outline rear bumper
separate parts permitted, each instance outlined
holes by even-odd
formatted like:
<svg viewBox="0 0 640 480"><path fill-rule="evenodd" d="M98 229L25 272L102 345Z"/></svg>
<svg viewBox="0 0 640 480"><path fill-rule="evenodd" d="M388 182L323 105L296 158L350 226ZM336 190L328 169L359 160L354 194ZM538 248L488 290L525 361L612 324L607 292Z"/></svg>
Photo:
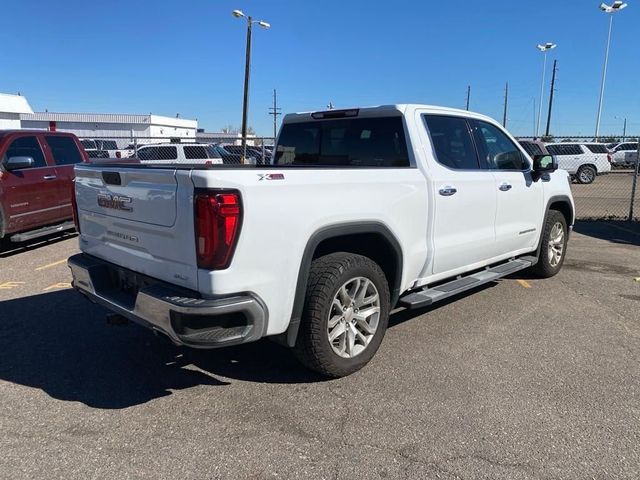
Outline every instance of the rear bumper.
<svg viewBox="0 0 640 480"><path fill-rule="evenodd" d="M197 348L213 348L255 341L265 335L267 324L267 308L256 295L245 293L213 299L202 299L197 293L134 272L86 254L78 254L69 258L68 263L73 275L73 287L93 301L135 322L166 335L176 344Z"/></svg>

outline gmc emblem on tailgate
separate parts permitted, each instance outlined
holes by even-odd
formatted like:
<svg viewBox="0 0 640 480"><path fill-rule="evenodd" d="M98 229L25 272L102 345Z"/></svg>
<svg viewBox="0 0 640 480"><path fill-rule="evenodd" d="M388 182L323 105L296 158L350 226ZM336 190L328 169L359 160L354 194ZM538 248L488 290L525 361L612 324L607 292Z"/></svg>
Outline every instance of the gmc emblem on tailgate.
<svg viewBox="0 0 640 480"><path fill-rule="evenodd" d="M106 208L125 211L129 212L133 210L131 206L129 206L132 202L132 198L124 196L112 195L111 194L99 193L97 196L97 202L100 207Z"/></svg>

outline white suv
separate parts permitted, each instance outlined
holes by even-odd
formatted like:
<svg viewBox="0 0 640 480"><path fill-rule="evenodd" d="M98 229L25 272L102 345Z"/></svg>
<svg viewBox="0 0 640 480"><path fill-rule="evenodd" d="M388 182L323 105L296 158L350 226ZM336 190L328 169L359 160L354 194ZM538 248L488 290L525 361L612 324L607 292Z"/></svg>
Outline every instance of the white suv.
<svg viewBox="0 0 640 480"><path fill-rule="evenodd" d="M547 144L547 149L550 155L554 155L557 160L559 168L566 170L574 179L583 184L590 184L595 180L596 176L611 171L611 156L605 144L593 143L557 143L555 144Z"/></svg>
<svg viewBox="0 0 640 480"><path fill-rule="evenodd" d="M136 156L142 163L175 163L198 164L222 164L223 160L216 150L208 144L199 144L195 143L177 144L168 143L164 144L145 145L138 148Z"/></svg>
<svg viewBox="0 0 640 480"><path fill-rule="evenodd" d="M634 160L637 156L638 147L638 143L626 142L616 145L612 150L613 156L612 163L617 166L629 166L635 164Z"/></svg>

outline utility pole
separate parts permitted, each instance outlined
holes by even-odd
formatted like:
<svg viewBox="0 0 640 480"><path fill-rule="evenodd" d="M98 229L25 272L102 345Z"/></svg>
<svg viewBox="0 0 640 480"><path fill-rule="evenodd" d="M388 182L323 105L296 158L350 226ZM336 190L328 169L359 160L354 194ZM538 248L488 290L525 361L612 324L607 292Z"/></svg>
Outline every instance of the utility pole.
<svg viewBox="0 0 640 480"><path fill-rule="evenodd" d="M277 107L277 93L275 88L273 91L273 106L268 110L270 110L268 114L273 115L273 132L274 142L277 135L277 116L282 115L281 111L281 108Z"/></svg>
<svg viewBox="0 0 640 480"><path fill-rule="evenodd" d="M627 119L625 116L624 120L623 129L623 135L622 142L624 143L626 139L627 120Z"/></svg>
<svg viewBox="0 0 640 480"><path fill-rule="evenodd" d="M551 85L550 95L549 102L548 114L545 137L549 137L550 131L550 125L554 95L554 89L556 76L557 64L557 60L554 60L553 71Z"/></svg>
<svg viewBox="0 0 640 480"><path fill-rule="evenodd" d="M507 119L508 97L508 81L506 84L505 91L504 104L503 123L503 127L505 127L506 129Z"/></svg>
<svg viewBox="0 0 640 480"><path fill-rule="evenodd" d="M469 85L467 89L466 107L467 112L468 111L470 106L470 102L471 86Z"/></svg>

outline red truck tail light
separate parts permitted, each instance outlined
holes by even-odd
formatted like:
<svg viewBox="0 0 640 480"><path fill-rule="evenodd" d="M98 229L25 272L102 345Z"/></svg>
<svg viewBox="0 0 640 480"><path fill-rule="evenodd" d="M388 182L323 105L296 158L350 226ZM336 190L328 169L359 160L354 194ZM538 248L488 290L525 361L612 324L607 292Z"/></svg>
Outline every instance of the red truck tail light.
<svg viewBox="0 0 640 480"><path fill-rule="evenodd" d="M75 189L75 178L71 183L71 195L72 213L73 219L75 226L77 232L80 233L80 228L79 217L76 198Z"/></svg>
<svg viewBox="0 0 640 480"><path fill-rule="evenodd" d="M199 268L210 269L224 269L228 267L231 261L239 233L242 214L242 208L240 194L234 191L208 191L195 194L195 227L197 262Z"/></svg>

